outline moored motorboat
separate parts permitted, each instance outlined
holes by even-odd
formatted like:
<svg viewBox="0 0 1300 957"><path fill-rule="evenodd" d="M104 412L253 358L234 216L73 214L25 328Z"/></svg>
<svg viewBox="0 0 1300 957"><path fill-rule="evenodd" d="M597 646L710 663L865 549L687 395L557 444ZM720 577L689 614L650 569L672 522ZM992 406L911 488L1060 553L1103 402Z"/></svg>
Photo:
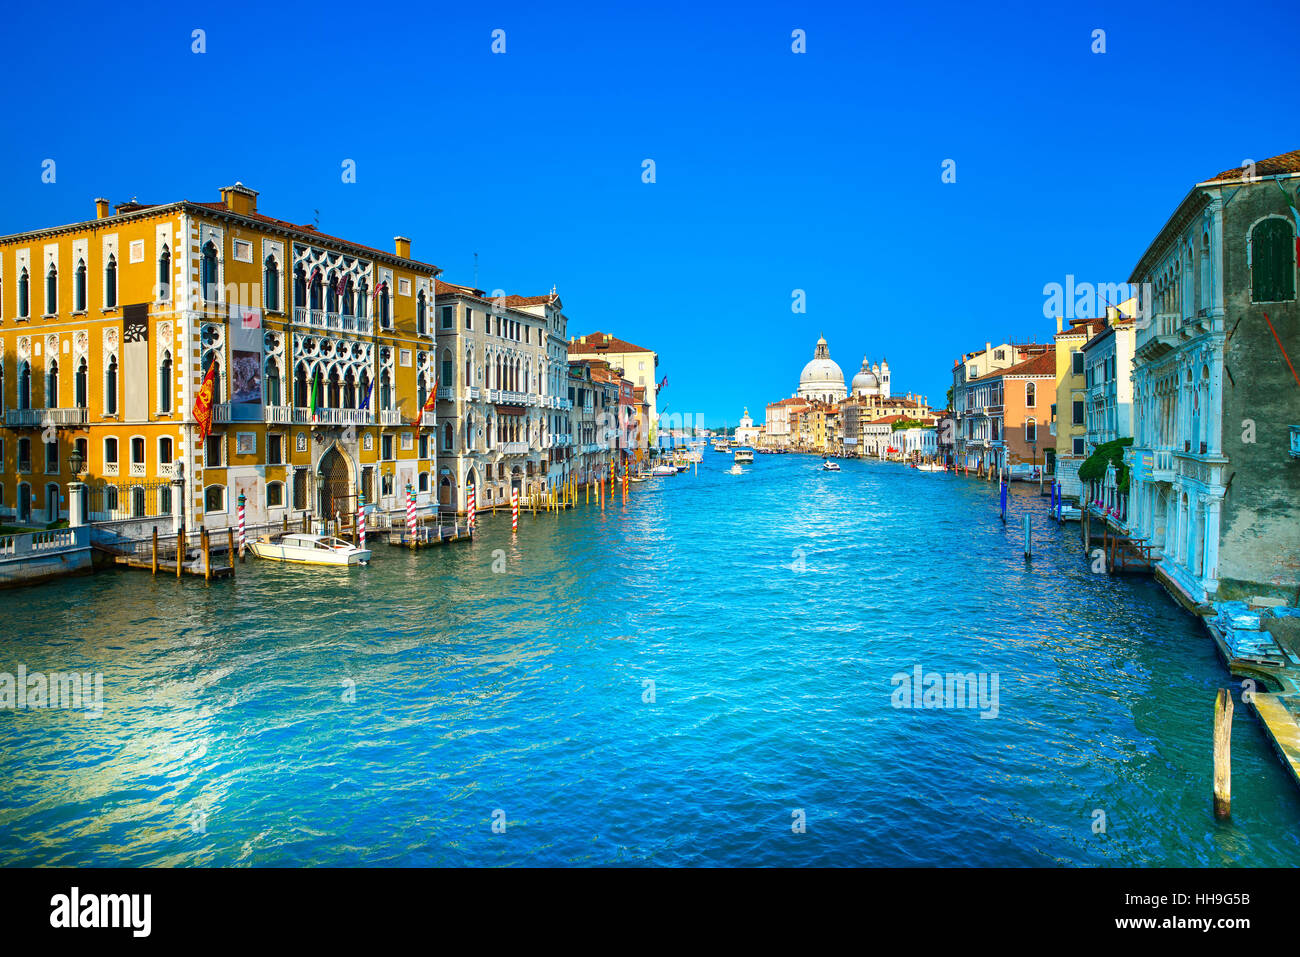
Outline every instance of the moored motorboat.
<svg viewBox="0 0 1300 957"><path fill-rule="evenodd" d="M658 465L651 469L650 475L659 477L676 475L678 470L674 465Z"/></svg>
<svg viewBox="0 0 1300 957"><path fill-rule="evenodd" d="M371 550L358 548L345 540L329 536L303 533L274 532L260 537L248 546L254 555L260 558L291 563L342 566L368 563L371 557Z"/></svg>
<svg viewBox="0 0 1300 957"><path fill-rule="evenodd" d="M934 463L924 464L916 466L917 471L930 472L941 472L946 470L944 465Z"/></svg>

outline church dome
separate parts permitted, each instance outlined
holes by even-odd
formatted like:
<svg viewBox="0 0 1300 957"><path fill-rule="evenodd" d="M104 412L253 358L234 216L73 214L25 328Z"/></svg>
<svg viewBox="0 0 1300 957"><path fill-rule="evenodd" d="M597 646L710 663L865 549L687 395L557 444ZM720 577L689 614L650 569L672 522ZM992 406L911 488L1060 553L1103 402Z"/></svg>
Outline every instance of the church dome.
<svg viewBox="0 0 1300 957"><path fill-rule="evenodd" d="M868 360L864 357L861 369L854 377L852 381L852 392L857 395L867 395L880 394L880 381L878 375L869 367Z"/></svg>
<svg viewBox="0 0 1300 957"><path fill-rule="evenodd" d="M830 357L827 343L824 338L819 338L816 347L814 357L803 369L800 376L799 395L817 398L827 401L835 401L847 395L842 370Z"/></svg>

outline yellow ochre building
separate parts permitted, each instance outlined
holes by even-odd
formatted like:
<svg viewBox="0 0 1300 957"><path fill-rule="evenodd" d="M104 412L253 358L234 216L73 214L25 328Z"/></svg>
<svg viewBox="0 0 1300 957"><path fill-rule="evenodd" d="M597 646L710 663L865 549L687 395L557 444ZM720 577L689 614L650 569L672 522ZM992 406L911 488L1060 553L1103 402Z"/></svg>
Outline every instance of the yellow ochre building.
<svg viewBox="0 0 1300 957"><path fill-rule="evenodd" d="M259 214L256 191L238 184L220 190L220 202L120 203L96 199L94 220L0 236L0 520L43 525L69 516L66 487L76 477L87 483L87 516L100 522L165 517L193 527L233 525L238 495L245 495L248 524L356 511L358 493L385 509L401 507L408 482L424 502L437 484L434 413L422 411L435 384L433 306L438 267L411 259L411 240L397 236L391 253ZM212 433L202 443L192 411L204 375L216 364Z"/></svg>

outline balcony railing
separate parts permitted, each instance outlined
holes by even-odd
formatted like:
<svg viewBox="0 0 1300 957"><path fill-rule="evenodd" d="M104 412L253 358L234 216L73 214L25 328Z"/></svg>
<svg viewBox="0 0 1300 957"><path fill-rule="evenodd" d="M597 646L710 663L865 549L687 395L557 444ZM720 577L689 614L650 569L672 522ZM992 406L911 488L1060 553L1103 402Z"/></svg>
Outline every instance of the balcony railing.
<svg viewBox="0 0 1300 957"><path fill-rule="evenodd" d="M396 426L402 424L401 413L395 410L382 410L378 413L379 417L379 424L383 426Z"/></svg>
<svg viewBox="0 0 1300 957"><path fill-rule="evenodd" d="M317 408L314 419L310 409L286 406L263 406L261 418L233 418L233 406L229 403L220 403L213 408L213 422L224 424L247 422L263 422L267 424L297 425L310 424L368 426L375 424L375 413L371 410Z"/></svg>
<svg viewBox="0 0 1300 957"><path fill-rule="evenodd" d="M504 442L497 448L504 454L526 454L529 450L529 446L527 442Z"/></svg>
<svg viewBox="0 0 1300 957"><path fill-rule="evenodd" d="M452 387L442 386L437 389L437 396L439 400L454 400L454 391Z"/></svg>
<svg viewBox="0 0 1300 957"><path fill-rule="evenodd" d="M423 426L435 426L437 423L437 416L435 411L422 411L421 414L420 424Z"/></svg>
<svg viewBox="0 0 1300 957"><path fill-rule="evenodd" d="M331 311L295 306L293 310L293 319L296 324L320 330L328 330L372 336L374 327L373 317L359 317L336 311Z"/></svg>
<svg viewBox="0 0 1300 957"><path fill-rule="evenodd" d="M86 408L71 408L35 409L11 409L4 412L4 424L10 428L33 427L43 428L49 426L64 427L84 427L88 420Z"/></svg>
<svg viewBox="0 0 1300 957"><path fill-rule="evenodd" d="M481 392L480 387L472 386L468 388L468 397L470 401L479 401Z"/></svg>

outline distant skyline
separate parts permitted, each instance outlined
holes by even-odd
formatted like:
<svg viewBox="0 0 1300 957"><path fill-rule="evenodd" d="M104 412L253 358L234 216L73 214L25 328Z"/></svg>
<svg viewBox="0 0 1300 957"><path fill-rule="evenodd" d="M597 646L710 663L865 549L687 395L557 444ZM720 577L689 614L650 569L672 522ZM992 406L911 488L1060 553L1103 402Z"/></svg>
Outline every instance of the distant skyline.
<svg viewBox="0 0 1300 957"><path fill-rule="evenodd" d="M414 258L438 264L452 282L476 284L528 296L558 287L574 336L600 329L659 352L660 411L703 414L713 427L791 395L821 333L849 382L863 359L889 357L895 394L920 393L942 405L954 357L987 341L1050 339L1056 326L1043 316L1044 285L1058 281L1121 282L1193 184L1228 168L1300 147L1292 86L1300 15L1294 3L1257 4L1241 17L1210 3L1092 4L1085 10L936 3L918 7L755 3L722 7L678 2L592 12L585 4L499 4L487 9L384 6L377 16L326 0L309 11L233 3L207 11L148 2L120 20L115 9L72 2L55 16L30 4L10 9L0 48L13 78L0 161L0 234L94 218L92 198L214 201L235 180L260 191L261 212L389 250L394 234L412 237ZM792 53L792 31L805 31L806 53ZM790 311L796 289L805 292L807 313ZM342 164L356 162L356 183L343 183ZM494 30L504 30L505 53L492 53ZM941 181L945 160L955 161L955 183ZM1093 53L1095 30L1105 30L1105 53ZM45 160L54 160L55 182L41 182ZM654 160L655 183L643 182L644 160ZM207 52L192 52L199 29Z"/></svg>

